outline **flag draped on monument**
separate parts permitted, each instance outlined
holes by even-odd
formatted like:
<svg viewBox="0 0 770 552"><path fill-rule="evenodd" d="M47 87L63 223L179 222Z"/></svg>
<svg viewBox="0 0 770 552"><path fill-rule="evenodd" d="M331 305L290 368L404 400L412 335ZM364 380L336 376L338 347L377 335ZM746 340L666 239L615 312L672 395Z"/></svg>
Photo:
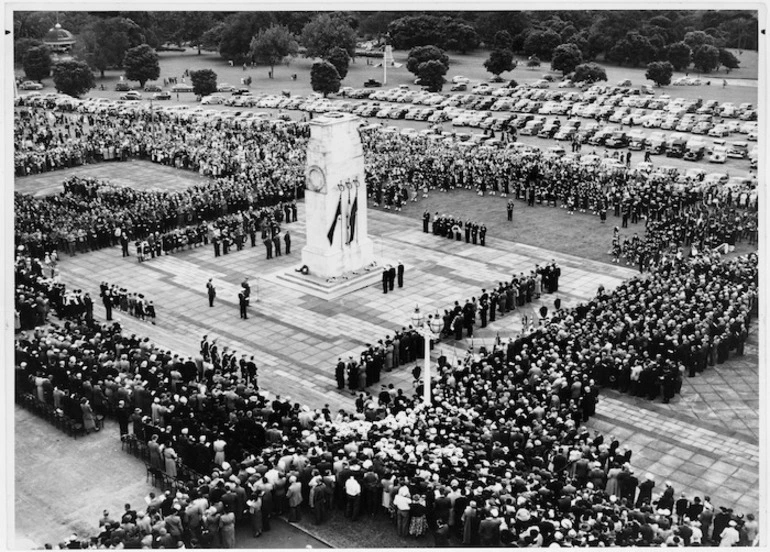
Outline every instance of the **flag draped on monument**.
<svg viewBox="0 0 770 552"><path fill-rule="evenodd" d="M340 196L334 218L332 222L331 226L327 235L330 245L333 243L334 234L335 232L338 219L341 217L341 194Z"/></svg>
<svg viewBox="0 0 770 552"><path fill-rule="evenodd" d="M348 243L353 242L355 235L355 229L356 221L358 206L358 196L356 195L353 202L352 206L350 210L349 227L349 236Z"/></svg>

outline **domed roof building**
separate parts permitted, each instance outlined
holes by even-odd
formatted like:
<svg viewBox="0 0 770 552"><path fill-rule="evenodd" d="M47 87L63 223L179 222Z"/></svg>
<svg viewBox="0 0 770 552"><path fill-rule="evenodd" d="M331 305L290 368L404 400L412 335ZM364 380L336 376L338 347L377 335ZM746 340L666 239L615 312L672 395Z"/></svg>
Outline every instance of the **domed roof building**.
<svg viewBox="0 0 770 552"><path fill-rule="evenodd" d="M67 52L75 44L76 40L72 33L62 28L60 24L57 22L54 27L49 30L43 38L43 43L51 48L52 52Z"/></svg>

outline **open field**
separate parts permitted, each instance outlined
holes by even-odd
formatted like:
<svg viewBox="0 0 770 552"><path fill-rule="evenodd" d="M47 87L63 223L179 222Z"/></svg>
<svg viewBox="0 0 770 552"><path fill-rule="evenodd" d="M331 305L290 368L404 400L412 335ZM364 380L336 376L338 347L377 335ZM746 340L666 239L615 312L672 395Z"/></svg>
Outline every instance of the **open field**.
<svg viewBox="0 0 770 552"><path fill-rule="evenodd" d="M241 66L231 66L216 53L204 52L198 57L196 50L187 48L184 52L160 52L161 70L160 79L178 76L179 82L186 69L192 70L210 68L218 74L218 82L239 86L243 77L251 76L253 81L250 87L253 93L279 93L285 89L293 95L307 95L313 92L310 83L310 68L314 60L301 57L293 58L289 64L275 67L273 80L268 78L269 66L247 67L245 72ZM737 103L757 103L757 52L744 51L741 56L735 51L744 66L727 75L722 71L711 74L712 86L670 86L659 89L661 93L668 93L673 97L713 99ZM484 69L483 64L489 54L485 50L464 55L450 53L450 66L447 78L457 75L463 75L474 81L486 81L491 75ZM361 87L370 77L383 82L383 69L374 66L375 60L367 58L356 58L350 66L348 74L342 82L343 86ZM502 75L507 79L514 79L521 83L532 83L548 73L560 79L560 73L550 71L550 63L544 62L540 68L527 68L525 59L518 57L519 65L514 71ZM406 84L415 87L413 83L415 77L406 70L407 51L395 51L394 56L395 61L402 64L401 68L388 67L386 87ZM644 79L645 69L605 65L609 85L629 78L635 86L650 83ZM97 87L84 97L104 97L116 99L121 95L113 89L123 71L108 70L104 79L96 78ZM193 94L180 94L180 103L196 103ZM44 92L53 89L52 80L46 79ZM728 87L722 88L721 81L725 77L731 82ZM675 73L673 79L685 74L681 73ZM292 80L292 74L297 74L297 80ZM703 80L708 80L709 75L702 75ZM103 83L105 91L97 89ZM22 70L17 70L17 75L23 75ZM447 88L443 92L453 94Z"/></svg>

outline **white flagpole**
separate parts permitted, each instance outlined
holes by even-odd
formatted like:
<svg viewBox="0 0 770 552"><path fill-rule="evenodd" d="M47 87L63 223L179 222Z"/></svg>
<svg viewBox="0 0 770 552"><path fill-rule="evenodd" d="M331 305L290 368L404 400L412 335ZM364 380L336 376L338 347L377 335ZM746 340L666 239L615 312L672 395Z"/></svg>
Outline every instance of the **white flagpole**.
<svg viewBox="0 0 770 552"><path fill-rule="evenodd" d="M385 46L383 54L383 86L386 84L387 80L387 46Z"/></svg>

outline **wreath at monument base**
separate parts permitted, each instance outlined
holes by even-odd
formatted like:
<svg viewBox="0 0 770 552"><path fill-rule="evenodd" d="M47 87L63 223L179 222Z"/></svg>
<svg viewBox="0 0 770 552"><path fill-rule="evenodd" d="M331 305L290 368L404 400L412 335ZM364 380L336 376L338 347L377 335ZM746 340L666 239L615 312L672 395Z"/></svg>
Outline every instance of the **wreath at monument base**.
<svg viewBox="0 0 770 552"><path fill-rule="evenodd" d="M304 265L298 269L295 269L295 271L300 273L303 275L308 275L310 271L308 266L306 265Z"/></svg>

